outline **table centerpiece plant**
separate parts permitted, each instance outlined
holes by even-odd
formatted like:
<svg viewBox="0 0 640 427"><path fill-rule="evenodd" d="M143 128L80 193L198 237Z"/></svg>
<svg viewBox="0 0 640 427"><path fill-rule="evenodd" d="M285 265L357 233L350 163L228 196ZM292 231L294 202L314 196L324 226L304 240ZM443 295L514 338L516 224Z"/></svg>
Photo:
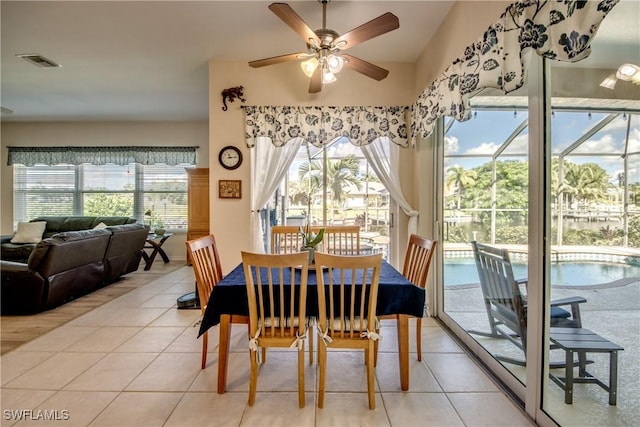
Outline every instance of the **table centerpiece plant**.
<svg viewBox="0 0 640 427"><path fill-rule="evenodd" d="M321 243L323 239L325 229L323 228L319 229L317 233L314 233L311 229L309 222L304 227L300 226L299 230L302 237L302 245L300 249L302 251L309 251L309 263L310 265L314 264L315 258L315 252L318 247Z"/></svg>
<svg viewBox="0 0 640 427"><path fill-rule="evenodd" d="M307 176L308 182L308 190L306 195L307 207L306 217L307 215L306 225L299 227L299 232L302 237L302 245L300 251L309 251L309 264L313 266L315 259L315 252L323 240L325 229L321 227L316 234L311 228L312 218L312 201L313 195L317 189L321 187L321 182L318 176L315 176L311 173L312 169L312 160L309 146L309 142L305 143L307 156L306 169L308 172Z"/></svg>

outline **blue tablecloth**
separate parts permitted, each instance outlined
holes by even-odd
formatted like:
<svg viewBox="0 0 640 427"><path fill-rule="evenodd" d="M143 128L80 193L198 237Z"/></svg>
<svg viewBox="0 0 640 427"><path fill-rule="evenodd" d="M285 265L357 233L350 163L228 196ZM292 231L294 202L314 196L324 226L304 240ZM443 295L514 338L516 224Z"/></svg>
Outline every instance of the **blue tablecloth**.
<svg viewBox="0 0 640 427"><path fill-rule="evenodd" d="M377 315L404 314L419 317L423 316L425 297L425 290L413 284L392 266L383 260L380 276L378 298L376 310ZM214 287L207 305L199 331L200 336L211 327L220 323L221 314L241 315L248 316L248 304L243 266L241 263ZM307 302L307 315L316 317L318 313L317 292L317 280L315 272L311 270L308 279Z"/></svg>

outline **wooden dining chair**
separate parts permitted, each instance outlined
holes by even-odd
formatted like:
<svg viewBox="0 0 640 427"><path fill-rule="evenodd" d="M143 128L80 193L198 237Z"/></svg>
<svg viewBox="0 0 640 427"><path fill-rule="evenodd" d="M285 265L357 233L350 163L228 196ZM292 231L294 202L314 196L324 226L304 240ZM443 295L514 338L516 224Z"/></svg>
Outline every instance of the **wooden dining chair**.
<svg viewBox="0 0 640 427"><path fill-rule="evenodd" d="M198 296L202 314L204 314L210 295L214 286L223 278L220 260L214 235L208 235L203 237L192 240L186 242L188 260L192 263L197 286ZM208 333L205 332L202 336L202 348L201 369L204 369L206 365L208 344Z"/></svg>
<svg viewBox="0 0 640 427"><path fill-rule="evenodd" d="M338 255L360 255L360 226L324 226L325 231L322 246L321 252Z"/></svg>
<svg viewBox="0 0 640 427"><path fill-rule="evenodd" d="M319 313L318 320L318 356L319 370L318 393L318 407L322 409L324 402L327 356L327 347L363 349L365 354L369 408L375 410L375 385L374 343L380 338L378 323L375 315L382 258L382 254L359 256L344 256L320 253L316 255L316 269ZM324 269L328 270L323 274Z"/></svg>
<svg viewBox="0 0 640 427"><path fill-rule="evenodd" d="M404 260L403 275L415 285L425 289L426 283L432 258L436 248L437 241L433 240L414 234L410 236ZM418 317L416 327L417 360L422 361L421 331L422 323L422 318ZM398 320L398 315L390 315L388 316L380 316L379 321L393 319Z"/></svg>
<svg viewBox="0 0 640 427"><path fill-rule="evenodd" d="M187 241L186 243L188 260L192 263L196 281L198 294L202 314L204 314L212 291L214 287L223 277L220 260L214 235L208 235L203 237ZM208 344L208 334L206 331L202 336L202 347L201 370L206 367ZM248 324L248 316L232 316L232 323Z"/></svg>
<svg viewBox="0 0 640 427"><path fill-rule="evenodd" d="M251 368L248 406L253 406L256 394L258 370L258 348L285 347L296 348L298 352L298 379L299 407L303 408L305 404L304 369L304 344L308 325L306 315L308 264L308 253L282 254L260 254L243 252L241 253L247 289L249 312L249 341ZM300 285L296 284L295 275L297 271L300 276Z"/></svg>
<svg viewBox="0 0 640 427"><path fill-rule="evenodd" d="M300 252L300 249L303 244L299 226L280 225L271 227L271 239L270 254L283 254Z"/></svg>

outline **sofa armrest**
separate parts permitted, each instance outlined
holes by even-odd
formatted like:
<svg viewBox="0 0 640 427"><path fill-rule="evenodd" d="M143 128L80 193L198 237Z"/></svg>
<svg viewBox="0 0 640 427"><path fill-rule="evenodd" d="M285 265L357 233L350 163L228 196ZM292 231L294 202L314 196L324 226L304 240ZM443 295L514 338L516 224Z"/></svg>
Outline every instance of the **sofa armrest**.
<svg viewBox="0 0 640 427"><path fill-rule="evenodd" d="M46 281L40 274L30 269L27 264L8 261L1 261L1 288L2 296L1 301L1 314L17 314L38 312L43 309L46 295Z"/></svg>
<svg viewBox="0 0 640 427"><path fill-rule="evenodd" d="M13 237L13 235L1 235L0 238L0 244L9 243Z"/></svg>
<svg viewBox="0 0 640 427"><path fill-rule="evenodd" d="M29 264L10 261L0 261L2 276L5 276L5 273L8 274L25 273L23 272L30 271L33 273L29 268L28 265Z"/></svg>

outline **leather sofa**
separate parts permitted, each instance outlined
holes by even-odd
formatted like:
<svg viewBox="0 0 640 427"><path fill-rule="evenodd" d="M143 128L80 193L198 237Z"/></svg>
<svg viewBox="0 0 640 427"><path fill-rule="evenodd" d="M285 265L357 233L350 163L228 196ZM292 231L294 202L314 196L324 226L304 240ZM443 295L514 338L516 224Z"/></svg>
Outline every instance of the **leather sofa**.
<svg viewBox="0 0 640 427"><path fill-rule="evenodd" d="M26 263L1 260L1 306L2 314L16 314L37 312L54 307L117 280L123 275L136 270L140 264L141 252L149 231L148 225L132 224L111 226L104 228L61 232L47 238L36 244Z"/></svg>
<svg viewBox="0 0 640 427"><path fill-rule="evenodd" d="M128 224L137 222L134 218L115 216L47 216L35 218L28 222L33 222L46 221L46 226L42 237L47 238L61 232L84 230L92 229L102 223L109 226ZM27 263L30 255L36 245L35 243L11 243L12 235L0 236L0 259L10 261Z"/></svg>

